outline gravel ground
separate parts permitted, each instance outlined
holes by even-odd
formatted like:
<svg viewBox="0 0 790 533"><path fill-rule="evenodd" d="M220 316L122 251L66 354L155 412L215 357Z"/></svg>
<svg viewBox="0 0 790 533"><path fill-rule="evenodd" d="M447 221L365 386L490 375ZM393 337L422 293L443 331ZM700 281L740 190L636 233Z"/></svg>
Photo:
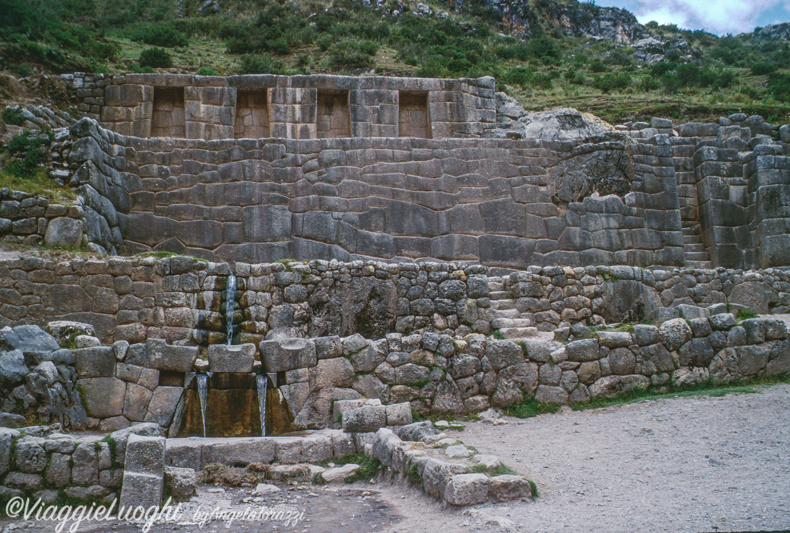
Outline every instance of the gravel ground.
<svg viewBox="0 0 790 533"><path fill-rule="evenodd" d="M535 480L542 496L535 503L485 506L477 510L480 516L499 516L510 520L515 529L526 531L645 531L780 531L790 528L790 385L783 384L761 389L758 394L732 394L722 397L689 397L652 401L580 412L570 411L523 420L509 419L508 425L471 424L458 436L484 453L495 453L505 463Z"/></svg>
<svg viewBox="0 0 790 533"><path fill-rule="evenodd" d="M184 523L153 526L151 532L234 531L291 531L319 533L507 531L552 532L657 532L790 531L790 384L762 388L758 394L732 394L722 397L693 397L658 400L582 412L565 411L524 420L507 418L508 424L494 425L478 422L468 424L463 432L448 432L484 453L490 453L536 482L541 494L537 501L482 505L464 509L447 508L403 483L389 482L318 486L308 485L284 486L282 492L251 502L251 489L221 489L202 487L199 497L186 508L185 516L193 516L195 507L239 510L250 504L304 512L298 525L240 520L229 526L220 519L201 525ZM78 531L132 533L141 529L124 523L83 523ZM54 524L1 520L0 531L55 531Z"/></svg>

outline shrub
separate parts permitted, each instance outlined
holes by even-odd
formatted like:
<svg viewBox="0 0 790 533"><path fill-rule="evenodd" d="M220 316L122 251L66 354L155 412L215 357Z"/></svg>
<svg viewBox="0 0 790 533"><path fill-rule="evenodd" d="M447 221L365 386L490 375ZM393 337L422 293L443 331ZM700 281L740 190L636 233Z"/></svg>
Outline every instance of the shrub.
<svg viewBox="0 0 790 533"><path fill-rule="evenodd" d="M772 63L766 62L759 62L752 65L751 70L752 74L757 76L760 75L768 75L776 71L776 67Z"/></svg>
<svg viewBox="0 0 790 533"><path fill-rule="evenodd" d="M168 52L160 48L145 49L140 55L138 62L142 67L163 68L167 68L172 66L172 58Z"/></svg>
<svg viewBox="0 0 790 533"><path fill-rule="evenodd" d="M271 56L264 54L258 55L246 55L242 57L240 72L242 74L286 74L286 70L282 61L276 61Z"/></svg>
<svg viewBox="0 0 790 533"><path fill-rule="evenodd" d="M599 59L594 59L589 65L589 71L595 73L600 73L605 72L610 69L604 65Z"/></svg>
<svg viewBox="0 0 790 533"><path fill-rule="evenodd" d="M20 125L24 122L25 118L20 114L21 108L20 106L9 106L4 109L2 116L3 121L8 124L15 125Z"/></svg>
<svg viewBox="0 0 790 533"><path fill-rule="evenodd" d="M613 90L617 90L626 88L630 86L632 81L630 76L626 73L614 73L596 77L593 79L593 86L605 93L607 93Z"/></svg>
<svg viewBox="0 0 790 533"><path fill-rule="evenodd" d="M222 75L218 72L214 70L209 67L201 67L196 71L196 75L203 76L220 76Z"/></svg>
<svg viewBox="0 0 790 533"><path fill-rule="evenodd" d="M369 41L365 41L343 40L331 46L329 53L329 65L334 68L351 69L370 68L374 66L374 61L373 57L378 50L378 46L375 42Z"/></svg>
<svg viewBox="0 0 790 533"><path fill-rule="evenodd" d="M142 42L149 45L169 48L176 47L184 47L188 45L188 39L186 35L178 31L168 24L158 24L139 28L132 33L131 38L133 41Z"/></svg>
<svg viewBox="0 0 790 533"><path fill-rule="evenodd" d="M51 144L53 137L51 133L47 135L33 135L31 131L26 131L13 137L7 146L8 151L11 157L11 161L5 166L5 171L12 175L24 178L31 177L35 172L39 165L45 161L47 157L47 147Z"/></svg>
<svg viewBox="0 0 790 533"><path fill-rule="evenodd" d="M767 88L767 92L779 101L790 102L790 74L778 73L776 72L769 75L769 78Z"/></svg>

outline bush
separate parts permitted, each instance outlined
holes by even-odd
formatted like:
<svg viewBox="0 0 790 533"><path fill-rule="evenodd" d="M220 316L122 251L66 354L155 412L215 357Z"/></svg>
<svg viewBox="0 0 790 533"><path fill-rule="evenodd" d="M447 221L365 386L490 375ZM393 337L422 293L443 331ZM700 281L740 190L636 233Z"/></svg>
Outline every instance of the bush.
<svg viewBox="0 0 790 533"><path fill-rule="evenodd" d="M777 100L785 102L790 102L790 74L784 74L775 72L771 74L770 73L767 88L767 92Z"/></svg>
<svg viewBox="0 0 790 533"><path fill-rule="evenodd" d="M31 177L35 172L41 163L45 162L47 158L47 148L51 144L53 137L51 133L46 135L41 134L37 135L33 135L31 131L26 131L13 137L7 147L11 160L5 167L5 171L12 175L24 178Z"/></svg>
<svg viewBox="0 0 790 533"><path fill-rule="evenodd" d="M376 53L378 49L378 45L374 42L370 41L365 41L343 40L330 47L329 54L329 66L342 69L365 69L374 67L374 61L373 57Z"/></svg>
<svg viewBox="0 0 790 533"><path fill-rule="evenodd" d="M595 73L600 73L605 72L610 69L602 63L599 59L594 59L589 65L589 71Z"/></svg>
<svg viewBox="0 0 790 533"><path fill-rule="evenodd" d="M287 74L286 70L282 61L276 61L271 56L264 54L258 55L246 55L242 57L240 72L242 74Z"/></svg>
<svg viewBox="0 0 790 533"><path fill-rule="evenodd" d="M776 67L772 63L766 62L759 62L752 65L751 70L752 74L756 76L763 75L767 75L771 74L776 71Z"/></svg>
<svg viewBox="0 0 790 533"><path fill-rule="evenodd" d="M168 52L160 48L145 49L140 55L138 62L142 67L163 68L167 68L172 66L172 58Z"/></svg>
<svg viewBox="0 0 790 533"><path fill-rule="evenodd" d="M20 114L21 108L20 106L15 106L13 107L9 106L4 109L2 116L2 120L7 124L16 125L20 125L24 122L25 118Z"/></svg>
<svg viewBox="0 0 790 533"><path fill-rule="evenodd" d="M222 75L218 72L214 70L209 67L201 67L196 71L196 75L203 76L220 76Z"/></svg>
<svg viewBox="0 0 790 533"><path fill-rule="evenodd" d="M131 36L132 41L141 42L149 45L169 48L176 47L184 47L188 45L188 39L186 35L178 31L171 26L166 24L159 24L157 25L145 26L134 31Z"/></svg>
<svg viewBox="0 0 790 533"><path fill-rule="evenodd" d="M613 90L618 90L626 88L630 86L632 81L630 76L626 73L614 73L596 77L593 79L593 86L605 93L607 93Z"/></svg>

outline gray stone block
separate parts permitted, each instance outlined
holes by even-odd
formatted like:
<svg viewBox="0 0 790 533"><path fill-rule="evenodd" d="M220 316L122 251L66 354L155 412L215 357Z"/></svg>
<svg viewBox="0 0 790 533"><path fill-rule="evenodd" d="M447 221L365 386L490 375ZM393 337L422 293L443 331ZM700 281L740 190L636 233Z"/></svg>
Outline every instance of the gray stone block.
<svg viewBox="0 0 790 533"><path fill-rule="evenodd" d="M148 365L152 368L160 370L182 372L188 372L193 370L194 363L197 357L198 349L196 346L180 346L167 344L166 341L159 339L149 339L147 342L148 358Z"/></svg>
<svg viewBox="0 0 790 533"><path fill-rule="evenodd" d="M263 341L259 344L264 369L268 372L277 372L317 366L318 361L315 343L307 339L289 338Z"/></svg>
<svg viewBox="0 0 790 533"><path fill-rule="evenodd" d="M209 346L208 352L209 370L212 372L222 372L247 373L251 372L257 351L255 344L247 343L248 344L234 345L215 344Z"/></svg>

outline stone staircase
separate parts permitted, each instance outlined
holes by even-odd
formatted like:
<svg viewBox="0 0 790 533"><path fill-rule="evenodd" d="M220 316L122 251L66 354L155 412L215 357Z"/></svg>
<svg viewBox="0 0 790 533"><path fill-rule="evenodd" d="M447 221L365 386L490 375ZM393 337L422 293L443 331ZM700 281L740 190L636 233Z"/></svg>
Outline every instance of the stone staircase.
<svg viewBox="0 0 790 533"><path fill-rule="evenodd" d="M699 214L699 208L696 179L693 163L694 144L686 144L674 147L679 156L674 158L674 163L676 176L684 246L684 263L686 267L701 269L713 268L713 264L701 238L701 230Z"/></svg>
<svg viewBox="0 0 790 533"><path fill-rule="evenodd" d="M688 221L684 220L682 229L684 246L684 262L686 267L700 269L712 269L713 265L708 251L706 250L700 234L700 223L695 221Z"/></svg>
<svg viewBox="0 0 790 533"><path fill-rule="evenodd" d="M517 339L544 336L546 332L541 332L535 327L534 320L528 317L523 317L518 309L510 291L505 289L502 277L489 277L489 297L491 304L489 310L492 327L500 332L505 339Z"/></svg>

